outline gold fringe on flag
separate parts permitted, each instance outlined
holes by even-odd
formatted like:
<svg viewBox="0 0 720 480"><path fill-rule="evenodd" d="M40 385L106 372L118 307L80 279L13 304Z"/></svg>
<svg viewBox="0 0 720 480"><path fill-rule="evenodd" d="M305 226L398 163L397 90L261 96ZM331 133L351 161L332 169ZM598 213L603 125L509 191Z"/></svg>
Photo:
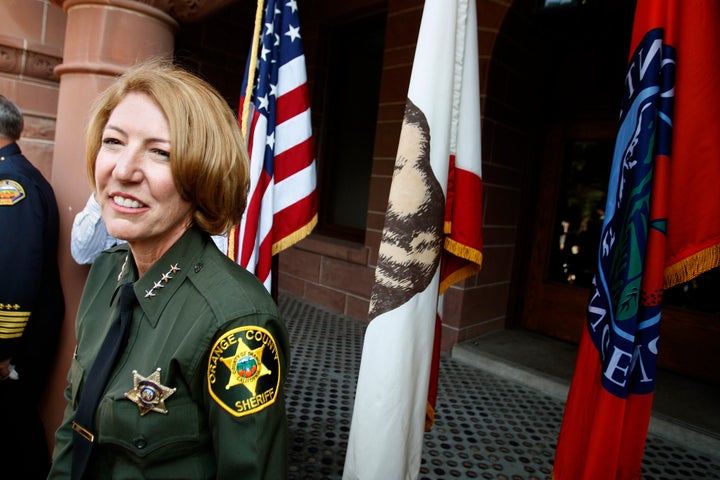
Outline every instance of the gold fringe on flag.
<svg viewBox="0 0 720 480"><path fill-rule="evenodd" d="M690 281L701 274L714 268L720 266L720 244L716 244L695 254L666 267L664 271L664 288L668 289L678 284Z"/></svg>
<svg viewBox="0 0 720 480"><path fill-rule="evenodd" d="M429 403L431 402L427 402L426 407L425 431L430 431L431 428L434 423L435 413L435 408Z"/></svg>
<svg viewBox="0 0 720 480"><path fill-rule="evenodd" d="M443 279L439 287L439 294L443 293L454 284L459 282L478 273L482 268L482 262L483 256L482 252L467 245L462 244L446 236L444 243L444 249L448 252L471 263L469 263L463 267L455 271Z"/></svg>
<svg viewBox="0 0 720 480"><path fill-rule="evenodd" d="M318 220L317 214L315 214L311 220L304 226L296 230L296 231L277 242L272 245L272 255L275 255L286 249L310 234L313 229L316 225Z"/></svg>

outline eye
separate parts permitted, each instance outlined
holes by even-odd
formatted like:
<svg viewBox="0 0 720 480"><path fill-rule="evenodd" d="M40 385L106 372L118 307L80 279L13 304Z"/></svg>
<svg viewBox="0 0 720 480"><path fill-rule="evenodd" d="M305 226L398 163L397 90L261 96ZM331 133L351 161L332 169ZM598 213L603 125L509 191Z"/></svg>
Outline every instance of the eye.
<svg viewBox="0 0 720 480"><path fill-rule="evenodd" d="M162 149L154 148L156 149L152 149L151 152L156 155L165 158L169 158L170 156L170 152Z"/></svg>
<svg viewBox="0 0 720 480"><path fill-rule="evenodd" d="M120 140L114 137L104 137L102 140L102 144L105 145L117 145L121 144Z"/></svg>

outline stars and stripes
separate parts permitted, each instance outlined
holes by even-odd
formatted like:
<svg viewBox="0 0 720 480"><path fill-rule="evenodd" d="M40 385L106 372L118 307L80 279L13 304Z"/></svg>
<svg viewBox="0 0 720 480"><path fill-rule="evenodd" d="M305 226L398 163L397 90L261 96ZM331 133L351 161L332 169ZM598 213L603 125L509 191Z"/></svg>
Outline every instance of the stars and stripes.
<svg viewBox="0 0 720 480"><path fill-rule="evenodd" d="M257 276L270 291L272 256L287 248L309 234L317 222L316 171L310 112L310 104L297 4L295 0L268 0L265 6L258 49L256 69L250 68L253 58L249 59L243 83L240 101L241 117L247 115L249 131L246 137L250 159L250 186L246 210L240 225L229 236L228 255ZM255 81L247 112L243 111L249 77Z"/></svg>

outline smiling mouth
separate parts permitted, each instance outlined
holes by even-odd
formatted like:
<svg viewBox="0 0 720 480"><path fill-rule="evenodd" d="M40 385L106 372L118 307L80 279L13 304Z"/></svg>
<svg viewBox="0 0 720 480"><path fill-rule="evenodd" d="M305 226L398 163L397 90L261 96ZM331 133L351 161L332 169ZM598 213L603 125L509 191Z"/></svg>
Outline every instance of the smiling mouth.
<svg viewBox="0 0 720 480"><path fill-rule="evenodd" d="M117 195L113 197L113 201L120 206L128 208L139 208L145 206L136 200L134 200Z"/></svg>

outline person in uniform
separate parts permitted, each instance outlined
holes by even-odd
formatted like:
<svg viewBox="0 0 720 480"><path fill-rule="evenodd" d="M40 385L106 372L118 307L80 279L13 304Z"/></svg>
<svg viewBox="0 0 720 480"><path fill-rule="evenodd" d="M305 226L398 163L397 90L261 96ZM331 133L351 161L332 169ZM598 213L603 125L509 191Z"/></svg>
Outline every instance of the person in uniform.
<svg viewBox="0 0 720 480"><path fill-rule="evenodd" d="M37 479L46 478L50 465L50 456L45 431L38 408L44 392L58 344L57 340L64 315L64 299L60 282L57 253L59 228L58 208L52 187L37 168L23 155L17 143L23 130L24 122L22 111L11 101L0 94L0 267L4 277L0 284L0 418L2 445L3 470L13 473L18 478ZM0 477L11 478L1 472Z"/></svg>
<svg viewBox="0 0 720 480"><path fill-rule="evenodd" d="M142 478L195 479L283 479L288 473L288 437L285 404L285 382L290 360L288 332L274 301L257 278L224 255L210 238L238 223L244 210L248 185L248 157L235 116L221 96L204 80L166 61L151 60L131 68L96 100L87 132L86 167L108 234L126 241L100 253L91 266L76 318L77 347L68 373L67 406L56 435L50 479ZM113 345L120 345L118 354L111 352Z"/></svg>

